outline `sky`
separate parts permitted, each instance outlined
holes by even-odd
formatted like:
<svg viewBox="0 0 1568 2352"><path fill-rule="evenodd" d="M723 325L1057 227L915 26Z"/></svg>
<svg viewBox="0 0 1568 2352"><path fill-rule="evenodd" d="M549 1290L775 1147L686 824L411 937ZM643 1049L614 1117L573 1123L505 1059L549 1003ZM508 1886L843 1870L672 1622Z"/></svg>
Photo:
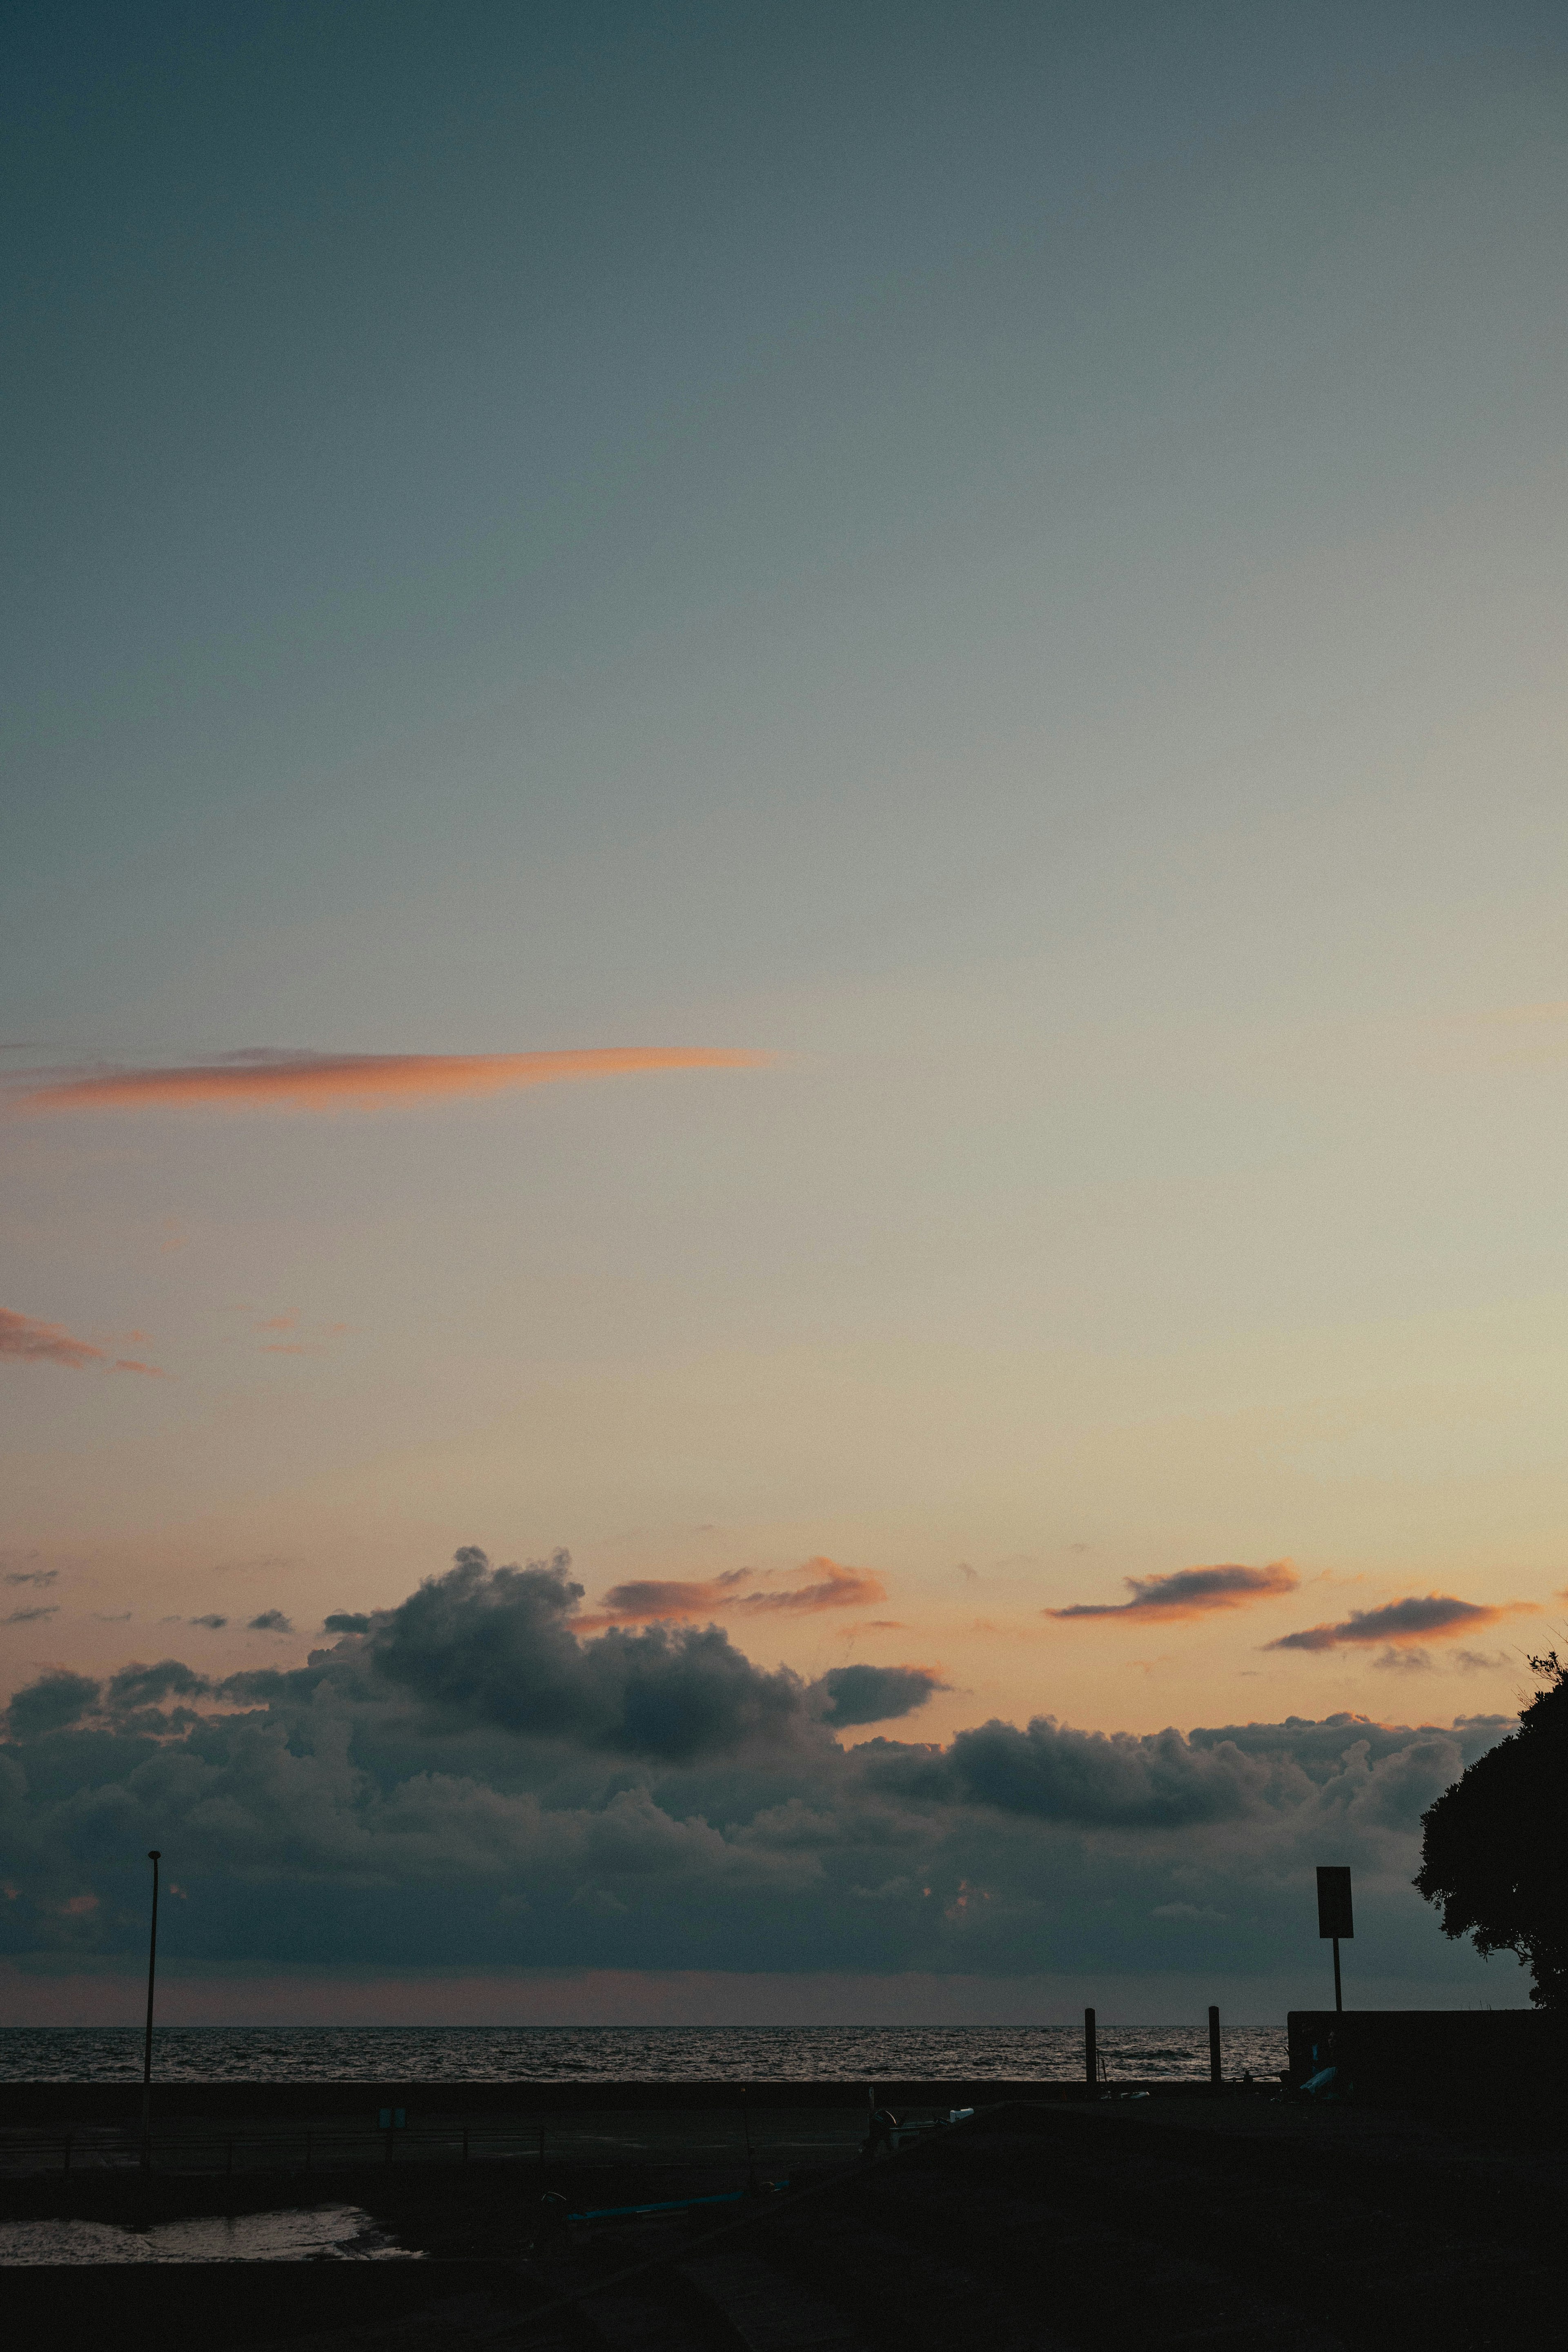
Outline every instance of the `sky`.
<svg viewBox="0 0 1568 2352"><path fill-rule="evenodd" d="M10 335L0 755L0 1687L4 2000L19 2018L132 2017L149 1843L171 1854L170 1982L192 2016L1031 2018L1096 1997L1107 2020L1197 2015L1210 1983L1268 2022L1321 1991L1310 1866L1354 1864L1363 1982L1413 2004L1522 2000L1527 1980L1446 1943L1411 1887L1421 1808L1510 1727L1538 1654L1568 1633L1563 692L1568 37L1547 5L58 5L7 16L0 257Z"/></svg>

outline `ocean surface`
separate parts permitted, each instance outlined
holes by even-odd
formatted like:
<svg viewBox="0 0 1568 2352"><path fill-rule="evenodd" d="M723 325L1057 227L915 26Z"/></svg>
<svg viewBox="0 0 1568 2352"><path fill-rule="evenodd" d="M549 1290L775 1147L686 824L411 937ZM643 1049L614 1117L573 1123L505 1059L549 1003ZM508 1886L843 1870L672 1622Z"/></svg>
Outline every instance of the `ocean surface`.
<svg viewBox="0 0 1568 2352"><path fill-rule="evenodd" d="M168 2028L154 2034L154 2076L169 2082L733 2081L1052 2080L1082 2076L1080 2028ZM0 2029L0 2081L110 2081L141 2077L143 2044L140 2028ZM1153 2030L1100 2027L1097 2044L1109 2080L1206 2078L1209 2058L1206 2021ZM1287 2063L1286 2037L1282 2029L1237 2029L1225 2032L1222 2055L1227 2077L1274 2075Z"/></svg>

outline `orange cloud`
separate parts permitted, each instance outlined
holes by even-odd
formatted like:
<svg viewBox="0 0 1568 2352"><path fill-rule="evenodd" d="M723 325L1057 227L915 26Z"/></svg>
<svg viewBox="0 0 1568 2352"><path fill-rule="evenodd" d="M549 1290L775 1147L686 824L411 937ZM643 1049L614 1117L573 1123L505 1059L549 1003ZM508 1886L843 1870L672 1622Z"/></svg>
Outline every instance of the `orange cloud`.
<svg viewBox="0 0 1568 2352"><path fill-rule="evenodd" d="M252 1048L210 1064L56 1073L15 1098L21 1110L256 1109L318 1110L388 1108L450 1097L474 1097L552 1083L680 1069L758 1067L774 1059L766 1052L728 1048L619 1047L500 1055L334 1055Z"/></svg>
<svg viewBox="0 0 1568 2352"><path fill-rule="evenodd" d="M733 1605L752 1613L795 1612L806 1613L846 1606L868 1605L886 1601L888 1595L883 1580L874 1573L842 1566L823 1556L816 1556L795 1573L815 1577L815 1580L805 1586L776 1593L750 1593Z"/></svg>
<svg viewBox="0 0 1568 2352"><path fill-rule="evenodd" d="M1352 1645L1381 1643L1395 1646L1475 1633L1511 1613L1533 1613L1533 1603L1516 1603L1499 1605L1469 1603L1455 1597L1435 1594L1407 1597L1369 1611L1352 1612L1345 1621L1302 1629L1267 1644L1268 1649L1315 1652Z"/></svg>
<svg viewBox="0 0 1568 2352"><path fill-rule="evenodd" d="M156 1368L136 1360L110 1360L104 1349L75 1338L62 1328L0 1307L0 1357L25 1362L48 1361L74 1370L100 1364L112 1370L137 1372L158 1378L170 1377Z"/></svg>
<svg viewBox="0 0 1568 2352"><path fill-rule="evenodd" d="M781 1591L742 1592L736 1589L749 1580L754 1571L736 1569L707 1580L633 1580L615 1587L603 1597L600 1618L576 1621L580 1625L627 1623L710 1616L727 1610L751 1614L808 1613L886 1601L883 1580L870 1572L848 1568L818 1555L793 1574L810 1580Z"/></svg>
<svg viewBox="0 0 1568 2352"><path fill-rule="evenodd" d="M1258 1569L1232 1564L1194 1568L1143 1579L1123 1579L1132 1597L1125 1602L1111 1604L1079 1604L1042 1612L1056 1620L1114 1618L1137 1622L1158 1619L1169 1622L1240 1606L1295 1591L1300 1580L1289 1562L1281 1560Z"/></svg>

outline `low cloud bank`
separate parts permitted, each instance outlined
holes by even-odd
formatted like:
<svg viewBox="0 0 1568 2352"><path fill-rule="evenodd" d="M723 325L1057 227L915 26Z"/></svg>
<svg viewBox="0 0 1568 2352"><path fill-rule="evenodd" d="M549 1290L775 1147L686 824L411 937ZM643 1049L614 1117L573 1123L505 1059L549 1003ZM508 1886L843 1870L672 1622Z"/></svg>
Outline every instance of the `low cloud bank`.
<svg viewBox="0 0 1568 2352"><path fill-rule="evenodd" d="M1420 1811L1509 1727L1503 1717L1395 1727L1349 1716L1138 1736L1077 1730L1043 1713L1024 1727L990 1721L938 1746L877 1735L846 1749L835 1731L905 1719L943 1685L931 1667L845 1665L815 1681L751 1662L720 1625L659 1622L586 1633L568 1557L499 1569L471 1549L392 1611L339 1613L333 1638L300 1668L258 1668L214 1681L178 1658L127 1665L105 1680L56 1669L14 1696L0 1759L0 1952L50 1969L132 1957L145 1934L145 1850L159 1845L184 1895L170 1915L170 1957L191 1965L924 1970L1002 1974L1026 1969L1268 1971L1296 1963L1313 1938L1312 1865L1346 1861L1357 1871L1358 1927L1382 1969L1436 1976L1465 1967L1411 1889Z"/></svg>

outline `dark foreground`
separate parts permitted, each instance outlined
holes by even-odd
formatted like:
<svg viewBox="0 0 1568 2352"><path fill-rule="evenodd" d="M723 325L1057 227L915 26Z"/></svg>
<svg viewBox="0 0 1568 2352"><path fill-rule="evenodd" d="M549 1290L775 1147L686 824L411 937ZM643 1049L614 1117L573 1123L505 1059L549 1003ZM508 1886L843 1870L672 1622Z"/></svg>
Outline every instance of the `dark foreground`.
<svg viewBox="0 0 1568 2352"><path fill-rule="evenodd" d="M540 2227L540 2175L531 2164L376 2167L332 2181L423 2262L9 2269L3 2276L10 2340L62 2351L159 2342L206 2352L287 2344L290 2352L938 2352L1193 2346L1498 2347L1555 2340L1562 2305L1562 2220L1568 2171L1560 2143L1517 2147L1503 2127L1465 2130L1384 2112L1197 2097L1091 2104L1010 2102L868 2162L837 2152L793 2175L791 2190L676 2215ZM3 2205L9 2217L66 2213L121 2221L310 2200L302 2177L152 2180L108 2171L7 2180ZM667 2147L633 2160L563 2161L545 2179L568 2211L733 2190L745 2184L744 2164L723 2150Z"/></svg>

